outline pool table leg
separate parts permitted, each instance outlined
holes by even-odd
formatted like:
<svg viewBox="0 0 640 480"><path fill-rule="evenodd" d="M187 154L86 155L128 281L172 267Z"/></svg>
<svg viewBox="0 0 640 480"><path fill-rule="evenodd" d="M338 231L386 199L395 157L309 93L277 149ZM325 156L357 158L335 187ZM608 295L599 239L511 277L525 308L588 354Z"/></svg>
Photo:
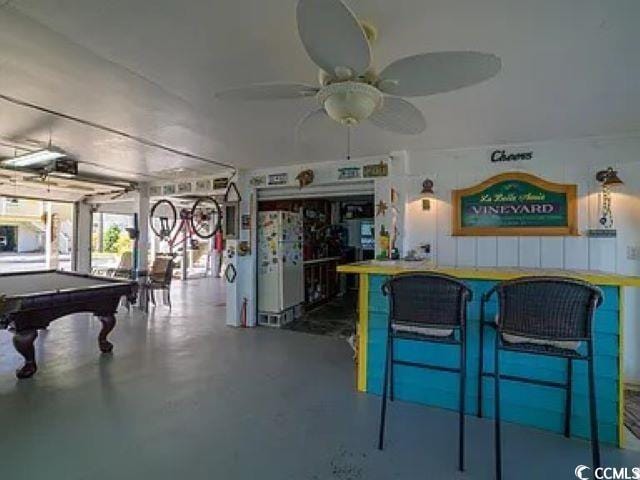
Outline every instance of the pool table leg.
<svg viewBox="0 0 640 480"><path fill-rule="evenodd" d="M34 342L37 336L37 330L33 329L15 331L13 338L13 342L15 349L25 358L25 364L20 368L16 370L16 377L20 379L28 378L34 375L38 369L35 360L35 355Z"/></svg>
<svg viewBox="0 0 640 480"><path fill-rule="evenodd" d="M102 324L102 328L99 334L98 339L99 348L102 353L108 353L112 352L113 348L113 344L107 340L107 335L115 328L116 320L114 314L103 316L98 316L99 319Z"/></svg>

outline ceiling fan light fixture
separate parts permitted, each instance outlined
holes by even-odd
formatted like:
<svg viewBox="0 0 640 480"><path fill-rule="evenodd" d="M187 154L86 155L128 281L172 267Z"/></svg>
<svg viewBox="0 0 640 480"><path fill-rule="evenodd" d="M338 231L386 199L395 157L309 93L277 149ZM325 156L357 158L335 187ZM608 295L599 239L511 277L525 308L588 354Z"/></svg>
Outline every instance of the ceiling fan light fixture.
<svg viewBox="0 0 640 480"><path fill-rule="evenodd" d="M382 94L379 90L372 86L364 83L356 82L342 82L331 84L321 89L318 93L317 97L320 104L331 118L341 124L350 126L355 125L368 118L380 105L382 101Z"/></svg>

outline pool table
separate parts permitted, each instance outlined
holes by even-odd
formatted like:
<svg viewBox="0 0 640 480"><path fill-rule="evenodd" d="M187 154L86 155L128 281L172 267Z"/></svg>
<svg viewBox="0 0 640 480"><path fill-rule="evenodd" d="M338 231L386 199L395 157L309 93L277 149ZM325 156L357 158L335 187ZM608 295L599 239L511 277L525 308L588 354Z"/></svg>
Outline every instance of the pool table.
<svg viewBox="0 0 640 480"><path fill-rule="evenodd" d="M137 282L120 280L65 271L45 270L44 271L22 272L0 274L0 328L13 330L13 343L15 348L25 359L24 365L16 371L16 376L20 379L31 377L37 370L34 347L38 329L45 329L54 320L74 313L89 312L97 316L102 324L98 337L98 344L101 352L110 353L114 346L106 338L116 325L115 313L123 295L133 302L137 292Z"/></svg>

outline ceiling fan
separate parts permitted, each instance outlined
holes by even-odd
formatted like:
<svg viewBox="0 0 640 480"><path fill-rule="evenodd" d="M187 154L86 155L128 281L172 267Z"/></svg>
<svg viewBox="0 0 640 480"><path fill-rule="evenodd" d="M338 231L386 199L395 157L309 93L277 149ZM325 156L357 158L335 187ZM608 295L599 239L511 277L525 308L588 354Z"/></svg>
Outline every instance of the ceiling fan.
<svg viewBox="0 0 640 480"><path fill-rule="evenodd" d="M501 60L493 54L468 51L453 51L426 53L405 57L393 62L378 73L371 64L370 44L377 38L377 30L369 23L359 22L351 10L340 0L298 0L296 15L299 35L310 59L320 67L318 87L296 83L273 83L249 85L217 92L214 97L223 100L273 100L315 97L321 108L308 114L298 123L298 128L308 119L317 115L325 115L346 126L356 125L367 119L379 128L402 134L420 134L427 126L422 112L401 97L425 96L457 89L483 81L496 75L501 67Z"/></svg>

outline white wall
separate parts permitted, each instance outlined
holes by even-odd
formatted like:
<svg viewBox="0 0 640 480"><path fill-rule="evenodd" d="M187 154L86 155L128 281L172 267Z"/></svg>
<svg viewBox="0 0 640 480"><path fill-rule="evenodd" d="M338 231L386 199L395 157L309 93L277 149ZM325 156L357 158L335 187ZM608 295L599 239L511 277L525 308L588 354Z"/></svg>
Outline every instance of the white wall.
<svg viewBox="0 0 640 480"><path fill-rule="evenodd" d="M17 251L20 253L24 253L38 251L43 248L43 232L38 230L35 226L22 223L18 225L17 232Z"/></svg>

